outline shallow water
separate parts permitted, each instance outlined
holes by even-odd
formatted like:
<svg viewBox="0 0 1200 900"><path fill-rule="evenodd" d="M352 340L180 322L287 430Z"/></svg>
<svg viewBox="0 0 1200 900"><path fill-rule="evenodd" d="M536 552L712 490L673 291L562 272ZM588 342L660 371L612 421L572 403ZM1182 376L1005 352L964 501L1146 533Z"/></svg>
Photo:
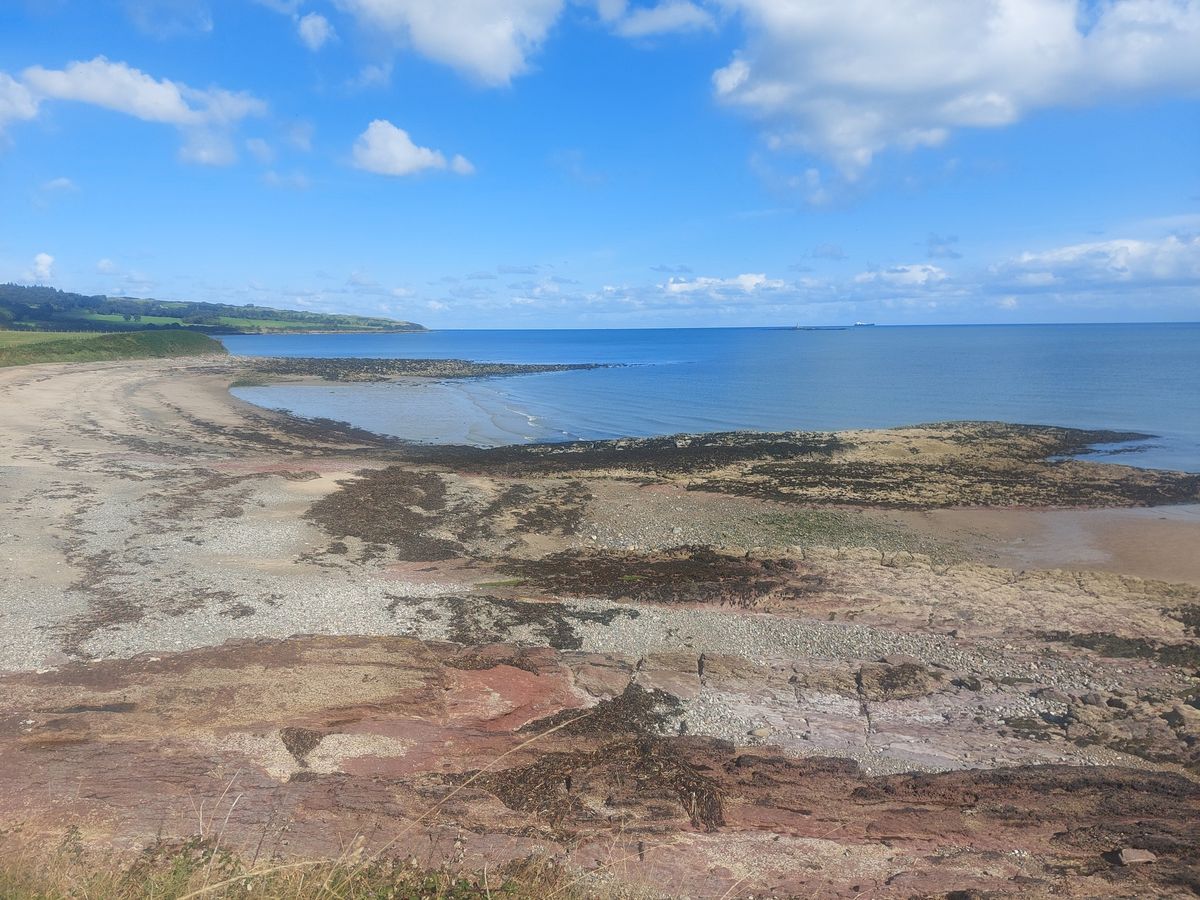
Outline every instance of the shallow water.
<svg viewBox="0 0 1200 900"><path fill-rule="evenodd" d="M1200 324L872 327L841 330L711 329L516 331L444 331L425 334L232 336L223 340L235 355L456 358L511 363L601 362L623 364L616 368L412 385L273 386L235 389L237 396L263 406L346 421L358 426L418 441L492 445L532 441L603 438L721 430L824 430L901 425L952 419L980 419L1139 431L1157 436L1138 445L1109 448L1095 457L1137 465L1200 471Z"/></svg>

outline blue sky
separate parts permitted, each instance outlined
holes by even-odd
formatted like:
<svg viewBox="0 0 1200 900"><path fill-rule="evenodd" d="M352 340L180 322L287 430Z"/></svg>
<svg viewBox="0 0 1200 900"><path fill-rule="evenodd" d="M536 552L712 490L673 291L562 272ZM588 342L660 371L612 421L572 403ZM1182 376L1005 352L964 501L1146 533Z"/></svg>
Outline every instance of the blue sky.
<svg viewBox="0 0 1200 900"><path fill-rule="evenodd" d="M395 316L437 327L601 327L682 325L1195 320L1200 318L1200 0L872 0L80 0L5 0L0 10L0 278L95 293L207 300Z"/></svg>

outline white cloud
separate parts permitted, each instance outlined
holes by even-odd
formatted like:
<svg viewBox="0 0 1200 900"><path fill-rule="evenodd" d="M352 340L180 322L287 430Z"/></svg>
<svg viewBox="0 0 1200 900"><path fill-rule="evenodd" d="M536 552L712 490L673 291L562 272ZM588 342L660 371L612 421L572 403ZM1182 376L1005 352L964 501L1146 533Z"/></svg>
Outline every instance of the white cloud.
<svg viewBox="0 0 1200 900"><path fill-rule="evenodd" d="M52 255L44 252L40 252L33 257L31 272L31 280L40 284L45 284L51 281L53 277L53 270L55 259Z"/></svg>
<svg viewBox="0 0 1200 900"><path fill-rule="evenodd" d="M38 114L38 100L26 86L5 73L0 72L0 132L7 122L32 119Z"/></svg>
<svg viewBox="0 0 1200 900"><path fill-rule="evenodd" d="M197 126L235 121L248 115L262 113L265 108L262 102L246 94L237 94L217 89L199 90L165 79L159 80L124 63L114 63L102 56L87 62L72 62L59 71L36 66L26 69L23 75L26 84L42 97L83 102L127 114L146 121L183 126Z"/></svg>
<svg viewBox="0 0 1200 900"><path fill-rule="evenodd" d="M312 142L315 132L315 127L311 122L301 121L292 124L287 130L285 136L288 143L297 150L308 152L312 150Z"/></svg>
<svg viewBox="0 0 1200 900"><path fill-rule="evenodd" d="M289 15L293 15L298 11L304 0L254 0L260 5L279 13Z"/></svg>
<svg viewBox="0 0 1200 900"><path fill-rule="evenodd" d="M619 20L625 13L628 5L627 0L594 0L595 9L603 22L610 23Z"/></svg>
<svg viewBox="0 0 1200 900"><path fill-rule="evenodd" d="M1029 288L1074 286L1126 288L1133 284L1200 284L1200 236L1171 236L1155 240L1122 239L1069 245L1044 251L1027 252L992 269L992 274L1002 281Z"/></svg>
<svg viewBox="0 0 1200 900"><path fill-rule="evenodd" d="M101 274L114 274L118 271L118 267L114 261L108 258L102 258L97 262L96 271Z"/></svg>
<svg viewBox="0 0 1200 900"><path fill-rule="evenodd" d="M785 287L785 281L767 278L763 273L746 273L728 278L719 278L702 276L690 279L673 277L659 287L670 294L686 294L701 293L726 295L731 294L750 294L760 291L778 290Z"/></svg>
<svg viewBox="0 0 1200 900"><path fill-rule="evenodd" d="M740 13L748 35L745 45L712 79L717 98L763 122L773 147L796 146L831 157L847 176L854 177L884 148L938 145L956 128L1006 126L1036 109L1103 102L1149 93L1197 92L1200 88L1200 0L1111 0L1097 5L1079 0L898 0L885 4L870 0L718 0L727 10Z"/></svg>
<svg viewBox="0 0 1200 900"><path fill-rule="evenodd" d="M195 0L123 0L126 11L134 25L142 32L158 39L164 39L186 34L208 33L213 30L213 20L206 3Z"/></svg>
<svg viewBox="0 0 1200 900"><path fill-rule="evenodd" d="M245 143L248 151L260 162L264 164L269 164L274 161L276 155L273 147L265 140L257 137L248 139Z"/></svg>
<svg viewBox="0 0 1200 900"><path fill-rule="evenodd" d="M273 170L269 170L263 174L263 181L267 186L284 189L301 190L307 190L311 185L310 179L303 173L298 171L286 174L277 172Z"/></svg>
<svg viewBox="0 0 1200 900"><path fill-rule="evenodd" d="M186 134L180 157L187 161L208 164L226 164L236 157L228 133L242 118L265 113L265 103L247 93L232 92L216 88L201 90L166 79L157 79L129 65L100 56L86 62L75 61L59 71L36 66L24 70L22 78L35 99L52 99L82 102L125 114L144 121L172 125Z"/></svg>
<svg viewBox="0 0 1200 900"><path fill-rule="evenodd" d="M485 84L504 85L527 68L528 57L538 49L563 8L563 0L338 0L339 6L356 17L366 29L382 31L407 44L423 56L447 65Z"/></svg>
<svg viewBox="0 0 1200 900"><path fill-rule="evenodd" d="M677 32L712 30L717 26L711 14L688 0L666 0L651 7L638 7L624 15L615 18L614 30L623 37L638 38Z"/></svg>
<svg viewBox="0 0 1200 900"><path fill-rule="evenodd" d="M450 170L458 174L469 175L475 170L470 162L460 155L455 155L449 163L440 151L416 145L406 131L381 118L372 122L358 138L353 148L353 163L358 168L378 174L401 176L414 174L427 170Z"/></svg>
<svg viewBox="0 0 1200 900"><path fill-rule="evenodd" d="M939 267L931 264L903 264L884 269L860 273L853 280L859 284L875 283L885 285L905 287L932 285L946 280L948 276L947 272Z"/></svg>
<svg viewBox="0 0 1200 900"><path fill-rule="evenodd" d="M40 189L44 192L73 192L78 190L78 187L73 180L67 177L59 177L43 182Z"/></svg>
<svg viewBox="0 0 1200 900"><path fill-rule="evenodd" d="M363 65L355 77L348 80L347 85L353 89L365 89L375 87L385 87L390 83L393 67L391 62L373 63Z"/></svg>
<svg viewBox="0 0 1200 900"><path fill-rule="evenodd" d="M328 19L318 13L309 13L297 19L297 32L303 43L312 51L317 51L328 42L336 37L336 32Z"/></svg>
<svg viewBox="0 0 1200 900"><path fill-rule="evenodd" d="M221 131L205 129L196 129L186 132L186 139L179 152L179 158L185 162L200 165L228 165L236 161L237 155L233 143L227 134Z"/></svg>

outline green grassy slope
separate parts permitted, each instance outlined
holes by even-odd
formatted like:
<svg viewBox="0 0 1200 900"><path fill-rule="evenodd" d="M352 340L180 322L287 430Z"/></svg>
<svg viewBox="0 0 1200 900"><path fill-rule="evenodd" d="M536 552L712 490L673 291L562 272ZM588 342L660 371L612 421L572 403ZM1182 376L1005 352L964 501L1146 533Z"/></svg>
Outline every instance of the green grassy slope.
<svg viewBox="0 0 1200 900"><path fill-rule="evenodd" d="M37 285L0 284L0 328L8 327L17 330L60 331L132 332L164 328L196 330L203 333L346 332L418 332L426 330L415 323L385 318L224 303L172 301L98 295L88 296Z"/></svg>
<svg viewBox="0 0 1200 900"><path fill-rule="evenodd" d="M76 334L61 335L43 334L37 336L51 339L36 341L25 340L29 333L0 332L0 367L53 362L87 362L109 360L224 354L226 350L220 342L203 334L185 331L161 331L157 332L132 332L96 335ZM20 339L9 342L8 337L20 334Z"/></svg>
<svg viewBox="0 0 1200 900"><path fill-rule="evenodd" d="M0 350L25 345L50 341L88 339L98 336L93 332L50 332L10 331L0 330Z"/></svg>

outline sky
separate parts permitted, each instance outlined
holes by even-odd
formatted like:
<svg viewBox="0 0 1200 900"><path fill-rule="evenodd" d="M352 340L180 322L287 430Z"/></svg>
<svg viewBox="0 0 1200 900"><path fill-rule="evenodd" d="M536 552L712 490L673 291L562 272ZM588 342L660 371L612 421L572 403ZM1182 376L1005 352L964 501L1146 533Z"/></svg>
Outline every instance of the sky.
<svg viewBox="0 0 1200 900"><path fill-rule="evenodd" d="M0 0L0 279L84 292L384 315L436 327L610 327L1200 320L1200 0L263 0Z"/></svg>

